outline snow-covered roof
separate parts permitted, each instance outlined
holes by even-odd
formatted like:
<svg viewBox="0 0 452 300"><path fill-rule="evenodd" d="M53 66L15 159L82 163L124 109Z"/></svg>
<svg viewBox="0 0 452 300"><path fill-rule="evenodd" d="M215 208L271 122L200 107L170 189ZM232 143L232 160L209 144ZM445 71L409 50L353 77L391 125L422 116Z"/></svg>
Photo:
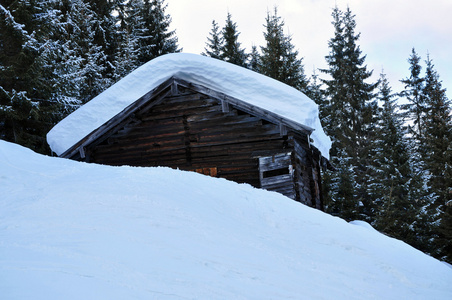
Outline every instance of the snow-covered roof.
<svg viewBox="0 0 452 300"><path fill-rule="evenodd" d="M219 60L194 54L177 53L160 56L138 68L96 97L75 111L60 122L47 134L47 141L54 153L60 155L147 93L172 77L195 83L245 102L278 115L286 119L311 128L314 130L311 135L315 147L327 158L331 144L331 140L324 132L319 119L318 105L301 92L285 84L273 79L244 68Z"/></svg>

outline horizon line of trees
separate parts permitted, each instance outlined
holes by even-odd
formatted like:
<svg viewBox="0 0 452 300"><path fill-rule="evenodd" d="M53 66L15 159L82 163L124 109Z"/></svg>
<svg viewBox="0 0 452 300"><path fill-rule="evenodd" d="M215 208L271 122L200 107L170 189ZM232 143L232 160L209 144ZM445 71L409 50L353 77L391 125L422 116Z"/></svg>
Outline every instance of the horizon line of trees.
<svg viewBox="0 0 452 300"><path fill-rule="evenodd" d="M307 77L299 53L292 42L292 37L284 32L284 22L276 8L267 14L264 25L264 46L253 46L249 54L239 41L240 31L228 12L223 28L214 20L202 54L250 69L285 83L305 93L318 104L322 124L333 143L329 159L336 170L324 172L323 192L326 211L349 221L356 219L365 220L381 232L404 241L435 257L452 262L452 121L451 104L430 56L424 62L413 48L408 60L408 76L400 80L404 86L402 93L394 93L384 73L380 74L380 80L371 83L372 70L368 70L363 53L358 44L360 33L356 32L355 16L349 8L343 11L336 6L332 12L333 37L328 41L329 53L325 57L328 67ZM169 31L171 17L165 13L165 0L4 0L0 6L0 138L20 144L42 153L50 153L44 136L57 122L142 64L160 55L181 51L175 31ZM401 106L399 99L405 99L406 103Z"/></svg>

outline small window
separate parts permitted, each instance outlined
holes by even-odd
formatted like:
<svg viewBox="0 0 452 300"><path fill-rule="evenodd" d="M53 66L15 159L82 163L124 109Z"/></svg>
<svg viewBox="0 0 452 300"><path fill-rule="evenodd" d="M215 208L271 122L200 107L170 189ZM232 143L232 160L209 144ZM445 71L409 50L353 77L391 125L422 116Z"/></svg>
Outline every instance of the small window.
<svg viewBox="0 0 452 300"><path fill-rule="evenodd" d="M287 153L281 153L270 156L263 157L259 157L259 170L260 174L261 186L264 187L268 184L273 184L277 181L282 180L289 180L290 182L292 176L287 175L293 175L293 167L291 161L291 153L289 152Z"/></svg>
<svg viewBox="0 0 452 300"><path fill-rule="evenodd" d="M272 177L283 175L290 174L289 166L284 168L276 169L272 170L264 171L262 175L263 175L263 178L267 178Z"/></svg>

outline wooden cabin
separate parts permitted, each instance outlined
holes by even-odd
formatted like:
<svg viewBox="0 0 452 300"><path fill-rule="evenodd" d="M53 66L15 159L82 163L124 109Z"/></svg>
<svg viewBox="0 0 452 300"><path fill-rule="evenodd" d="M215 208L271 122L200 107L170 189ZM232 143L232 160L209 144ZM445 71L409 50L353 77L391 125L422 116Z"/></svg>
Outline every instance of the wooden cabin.
<svg viewBox="0 0 452 300"><path fill-rule="evenodd" d="M174 74L148 91L93 130L58 155L62 157L88 162L118 166L122 165L139 166L165 166L182 170L193 171L215 177L219 177L278 192L312 207L323 209L321 189L321 172L327 161L318 148L313 145L311 137L313 128L299 123L227 93L219 86L215 89L216 85L211 82L204 84L191 76L185 76L180 72L173 72ZM195 58L203 60L213 60L209 58ZM227 64L221 61L214 64Z"/></svg>

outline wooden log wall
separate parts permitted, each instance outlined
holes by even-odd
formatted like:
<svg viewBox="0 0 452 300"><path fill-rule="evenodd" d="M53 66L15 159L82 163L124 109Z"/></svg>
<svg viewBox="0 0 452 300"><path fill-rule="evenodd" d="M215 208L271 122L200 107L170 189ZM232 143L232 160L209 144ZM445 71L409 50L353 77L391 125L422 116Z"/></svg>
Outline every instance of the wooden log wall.
<svg viewBox="0 0 452 300"><path fill-rule="evenodd" d="M316 208L323 211L324 209L323 197L322 190L322 164L321 166L322 160L321 153L318 151L314 151L312 158L313 185L312 189L315 199L315 208Z"/></svg>
<svg viewBox="0 0 452 300"><path fill-rule="evenodd" d="M162 103L150 108L146 107L135 113L135 120L139 121L126 124L101 143L88 150L90 154L90 161L103 164L114 165L153 166L165 166L187 170L196 171L239 182L245 182L260 188L258 160L252 154L256 151L283 151L288 146L286 137L281 137L279 126L262 120L233 108L227 112L223 112L224 108L220 102L205 95L187 90L178 95L167 96Z"/></svg>
<svg viewBox="0 0 452 300"><path fill-rule="evenodd" d="M230 106L219 100L188 89L171 87L153 104L152 99L117 126L106 135L86 147L87 161L111 165L154 166L165 166L198 172L209 176L220 177L242 183L248 183L256 187L261 187L278 192L312 207L323 209L320 180L320 166L310 149L307 135L289 130L281 131L281 125L274 124ZM272 174L285 168L284 174Z"/></svg>
<svg viewBox="0 0 452 300"><path fill-rule="evenodd" d="M318 209L323 210L323 203L321 195L321 177L319 161L320 157L314 157L311 149L307 149L305 141L300 139L299 137L295 137L291 141L294 147L293 157L295 166L294 170L295 186L298 200L307 205Z"/></svg>

